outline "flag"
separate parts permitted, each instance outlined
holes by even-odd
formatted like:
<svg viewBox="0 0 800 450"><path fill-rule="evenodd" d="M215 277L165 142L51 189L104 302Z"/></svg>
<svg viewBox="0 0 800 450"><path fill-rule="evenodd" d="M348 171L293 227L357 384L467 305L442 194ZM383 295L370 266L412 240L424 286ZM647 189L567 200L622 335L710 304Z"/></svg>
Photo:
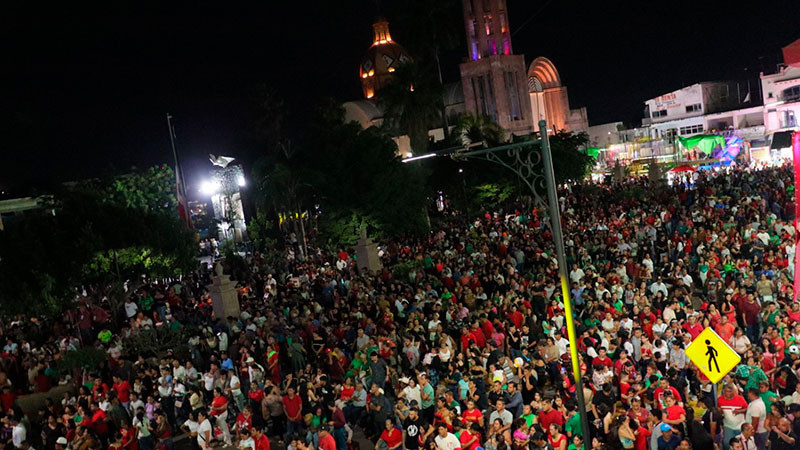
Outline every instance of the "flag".
<svg viewBox="0 0 800 450"><path fill-rule="evenodd" d="M167 114L168 129L170 134L170 141L173 153L175 166L176 186L177 209L179 219L186 225L189 230L193 230L193 225L191 220L191 216L188 204L188 199L186 195L185 183L175 143L176 138L174 129L171 123L172 116L168 113Z"/></svg>
<svg viewBox="0 0 800 450"><path fill-rule="evenodd" d="M178 215L181 221L186 225L188 229L193 230L193 225L191 219L191 215L188 204L188 199L185 190L185 184L183 178L183 174L180 165L176 165L175 175L176 173L176 194L178 205Z"/></svg>

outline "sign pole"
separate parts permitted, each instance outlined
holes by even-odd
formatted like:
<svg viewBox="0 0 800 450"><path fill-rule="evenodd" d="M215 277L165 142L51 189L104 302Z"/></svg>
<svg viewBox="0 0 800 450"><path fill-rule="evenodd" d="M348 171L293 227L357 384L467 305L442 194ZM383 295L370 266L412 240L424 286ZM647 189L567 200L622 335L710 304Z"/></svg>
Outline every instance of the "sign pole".
<svg viewBox="0 0 800 450"><path fill-rule="evenodd" d="M573 375L576 388L576 396L579 408L584 444L590 447L592 442L590 433L588 417L589 412L586 407L581 376L578 352L577 338L571 301L569 293L568 274L562 231L560 213L560 207L558 199L548 135L545 120L540 120L539 125L542 147L542 151L550 216L550 222L558 263L559 275L565 310L565 316L569 341Z"/></svg>

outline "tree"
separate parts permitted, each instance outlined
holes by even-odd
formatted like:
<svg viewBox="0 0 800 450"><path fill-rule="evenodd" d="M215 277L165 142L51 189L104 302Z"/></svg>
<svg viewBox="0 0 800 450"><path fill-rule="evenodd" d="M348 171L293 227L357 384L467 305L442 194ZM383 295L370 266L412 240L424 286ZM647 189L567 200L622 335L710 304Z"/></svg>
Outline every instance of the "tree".
<svg viewBox="0 0 800 450"><path fill-rule="evenodd" d="M70 306L77 293L77 288L94 286L106 296L127 279L139 279L142 275L154 277L174 276L187 273L196 266L196 247L192 235L177 218L174 195L163 189L170 172L161 167L109 180L91 180L62 190L46 200L42 210L30 212L10 222L4 231L0 232L0 311L8 313L55 314ZM139 179L141 188L130 181Z"/></svg>
<svg viewBox="0 0 800 450"><path fill-rule="evenodd" d="M437 120L443 107L443 87L431 76L432 70L416 62L409 62L398 67L391 80L375 94L379 104L384 110L384 126L395 133L403 133L409 136L411 147L414 152L420 153L426 151L428 144L428 131Z"/></svg>
<svg viewBox="0 0 800 450"><path fill-rule="evenodd" d="M461 117L455 129L453 134L457 144L466 147L472 144L483 143L483 147L491 147L499 145L506 140L506 133L504 129L495 122L489 116L476 116L468 114Z"/></svg>
<svg viewBox="0 0 800 450"><path fill-rule="evenodd" d="M177 200L175 192L175 175L171 167L167 165L160 165L151 167L141 172L136 172L113 178L105 189L105 195L102 200L104 203L117 205L146 212L164 212L177 210ZM93 188L93 183L84 183L81 187Z"/></svg>
<svg viewBox="0 0 800 450"><path fill-rule="evenodd" d="M458 45L461 31L461 6L458 0L402 0L400 9L403 13L402 18L407 28L411 30L407 42L412 53L422 61L431 61L436 69L439 85L443 91L444 87L440 60L443 52L454 49ZM439 106L445 139L449 137L448 119L446 113L445 106L443 103Z"/></svg>
<svg viewBox="0 0 800 450"><path fill-rule="evenodd" d="M561 130L550 137L550 144L555 178L557 183L562 183L568 181L579 181L585 178L590 172L594 164L594 159L580 150L585 148L589 141L588 134L582 132L577 133Z"/></svg>

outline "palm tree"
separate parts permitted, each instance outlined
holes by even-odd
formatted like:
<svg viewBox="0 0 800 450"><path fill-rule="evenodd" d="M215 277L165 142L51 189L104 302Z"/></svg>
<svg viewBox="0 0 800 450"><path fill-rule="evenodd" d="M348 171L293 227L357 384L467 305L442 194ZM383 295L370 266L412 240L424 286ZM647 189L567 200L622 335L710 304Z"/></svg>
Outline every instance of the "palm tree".
<svg viewBox="0 0 800 450"><path fill-rule="evenodd" d="M483 147L492 147L506 141L506 133L504 129L487 116L476 116L467 114L461 117L454 130L454 138L462 145L466 147L472 144L483 142Z"/></svg>
<svg viewBox="0 0 800 450"><path fill-rule="evenodd" d="M410 139L412 150L417 153L426 151L428 143L428 131L437 120L443 106L443 90L441 86L431 75L431 70L415 62L409 62L397 68L390 82L382 88L376 95L379 104L384 110L384 124L394 131L407 134Z"/></svg>
<svg viewBox="0 0 800 450"><path fill-rule="evenodd" d="M440 57L443 52L453 50L458 44L461 31L461 2L457 0L405 0L400 3L401 16L406 27L411 30L407 37L408 47L414 55L425 61L430 61L435 65L440 86L444 86L441 67ZM448 121L444 105L442 103L441 112L441 117L445 139L449 136Z"/></svg>

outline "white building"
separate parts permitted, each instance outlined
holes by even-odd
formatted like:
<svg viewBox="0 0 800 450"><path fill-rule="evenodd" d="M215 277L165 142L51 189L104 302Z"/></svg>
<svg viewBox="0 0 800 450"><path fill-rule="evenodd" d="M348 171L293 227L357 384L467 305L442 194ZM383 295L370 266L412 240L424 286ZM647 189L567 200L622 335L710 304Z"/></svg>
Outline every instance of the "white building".
<svg viewBox="0 0 800 450"><path fill-rule="evenodd" d="M763 116L763 123L768 133L797 130L800 122L800 38L787 46L783 48L784 63L775 74L761 74L761 83L764 101Z"/></svg>
<svg viewBox="0 0 800 450"><path fill-rule="evenodd" d="M672 138L676 136L688 136L702 133L710 129L706 119L708 115L735 110L741 106L755 104L754 95L739 83L728 81L718 82L700 82L659 96L649 100L645 101L645 117L642 124L650 126L652 138Z"/></svg>

